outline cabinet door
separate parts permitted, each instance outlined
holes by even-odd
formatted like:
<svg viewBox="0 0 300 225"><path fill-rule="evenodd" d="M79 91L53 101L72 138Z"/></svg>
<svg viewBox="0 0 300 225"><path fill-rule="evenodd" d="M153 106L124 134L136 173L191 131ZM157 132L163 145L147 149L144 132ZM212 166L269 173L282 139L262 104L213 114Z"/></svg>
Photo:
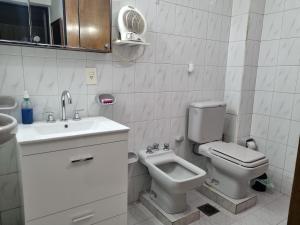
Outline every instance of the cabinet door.
<svg viewBox="0 0 300 225"><path fill-rule="evenodd" d="M25 219L27 221L45 216L92 202L113 196L118 194L127 192L127 141L85 147L28 156L22 157L22 175L24 199L25 211Z"/></svg>
<svg viewBox="0 0 300 225"><path fill-rule="evenodd" d="M98 201L92 203L54 214L34 220L26 223L26 225L93 225L97 224L102 225L126 225L126 221L127 203L126 204L127 194L122 194L113 197Z"/></svg>
<svg viewBox="0 0 300 225"><path fill-rule="evenodd" d="M67 46L70 47L78 48L80 47L79 34L79 23L78 10L79 4L78 0L64 0L65 17L66 31Z"/></svg>
<svg viewBox="0 0 300 225"><path fill-rule="evenodd" d="M127 216L125 215L120 215L122 216L117 216L117 217L106 220L95 224L93 225L127 225Z"/></svg>
<svg viewBox="0 0 300 225"><path fill-rule="evenodd" d="M79 0L79 10L80 32L80 47L88 49L97 49L105 51L110 51L110 40L111 32L110 25L111 27L110 16L111 11L110 6L110 0Z"/></svg>

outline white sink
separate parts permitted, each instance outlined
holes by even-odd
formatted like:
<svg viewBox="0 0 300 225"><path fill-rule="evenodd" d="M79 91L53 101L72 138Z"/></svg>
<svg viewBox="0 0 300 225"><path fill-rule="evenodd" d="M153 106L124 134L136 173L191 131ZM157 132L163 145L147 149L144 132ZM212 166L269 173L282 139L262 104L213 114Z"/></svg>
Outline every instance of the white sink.
<svg viewBox="0 0 300 225"><path fill-rule="evenodd" d="M129 128L118 123L103 117L90 117L88 118L84 118L79 121L67 120L69 121L58 121L54 123L41 122L37 122L30 125L26 125L20 124L18 128L17 137L17 141L20 143L27 143L47 141L57 139L63 139L75 137L92 135L96 134L107 133L119 132L129 130Z"/></svg>
<svg viewBox="0 0 300 225"><path fill-rule="evenodd" d="M37 123L31 127L40 135L46 135L61 134L78 132L85 131L92 129L96 124L97 120L91 121L93 120L89 120L83 119L85 120L77 121L71 121L65 122L67 121L61 122L62 121L55 123Z"/></svg>
<svg viewBox="0 0 300 225"><path fill-rule="evenodd" d="M2 144L9 140L15 135L16 131L17 123L16 119L8 115L0 113L0 144Z"/></svg>

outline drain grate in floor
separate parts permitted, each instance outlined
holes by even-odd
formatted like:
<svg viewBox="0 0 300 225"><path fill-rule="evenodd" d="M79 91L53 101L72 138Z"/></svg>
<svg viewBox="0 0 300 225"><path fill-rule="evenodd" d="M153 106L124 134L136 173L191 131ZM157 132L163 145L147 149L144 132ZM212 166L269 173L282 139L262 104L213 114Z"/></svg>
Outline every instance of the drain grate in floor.
<svg viewBox="0 0 300 225"><path fill-rule="evenodd" d="M207 203L208 204L205 204L201 206L198 207L198 209L206 215L209 216L211 216L219 212L219 210L213 206Z"/></svg>

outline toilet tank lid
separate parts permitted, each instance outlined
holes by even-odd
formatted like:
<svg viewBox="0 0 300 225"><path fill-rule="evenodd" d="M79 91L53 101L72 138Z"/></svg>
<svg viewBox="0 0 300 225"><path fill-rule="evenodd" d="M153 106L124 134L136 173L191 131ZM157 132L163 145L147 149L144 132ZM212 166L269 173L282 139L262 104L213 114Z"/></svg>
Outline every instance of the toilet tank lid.
<svg viewBox="0 0 300 225"><path fill-rule="evenodd" d="M210 108L221 107L225 107L226 105L226 103L221 101L204 101L202 102L195 102L190 104L190 107L197 108Z"/></svg>

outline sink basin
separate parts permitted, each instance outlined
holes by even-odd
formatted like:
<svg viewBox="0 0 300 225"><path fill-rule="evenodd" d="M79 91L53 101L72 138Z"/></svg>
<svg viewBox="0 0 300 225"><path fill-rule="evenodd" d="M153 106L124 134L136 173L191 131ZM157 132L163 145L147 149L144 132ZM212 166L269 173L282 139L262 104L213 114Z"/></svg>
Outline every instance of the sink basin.
<svg viewBox="0 0 300 225"><path fill-rule="evenodd" d="M58 121L54 123L40 122L36 122L30 125L26 125L20 124L18 128L17 137L17 141L20 143L27 143L47 141L51 140L60 139L72 138L76 137L92 135L104 133L110 133L124 131L129 130L129 128L111 120L104 117L91 117L85 118L79 121L67 120L69 121Z"/></svg>
<svg viewBox="0 0 300 225"><path fill-rule="evenodd" d="M96 124L96 119L95 121L87 120L83 120L79 121L62 122L52 123L38 123L31 127L40 135L47 135L62 134L78 132L82 131L83 132L92 129Z"/></svg>
<svg viewBox="0 0 300 225"><path fill-rule="evenodd" d="M15 118L5 114L1 114L0 112L0 144L2 144L9 140L15 135L17 126L17 122Z"/></svg>

